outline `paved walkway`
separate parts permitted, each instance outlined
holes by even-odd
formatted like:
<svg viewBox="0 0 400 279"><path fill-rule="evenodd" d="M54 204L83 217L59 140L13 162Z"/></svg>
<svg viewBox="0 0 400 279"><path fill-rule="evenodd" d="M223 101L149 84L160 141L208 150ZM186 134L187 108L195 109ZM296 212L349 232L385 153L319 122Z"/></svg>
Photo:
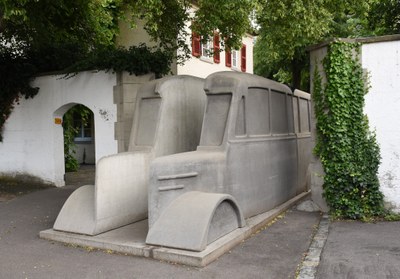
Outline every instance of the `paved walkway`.
<svg viewBox="0 0 400 279"><path fill-rule="evenodd" d="M400 279L400 222L363 223L352 221L332 222L329 229L329 236L323 251L316 278L325 279L352 278L367 279Z"/></svg>
<svg viewBox="0 0 400 279"><path fill-rule="evenodd" d="M66 185L72 186L93 185L94 185L95 177L95 165L81 165L78 171L76 172L66 172L65 177Z"/></svg>
<svg viewBox="0 0 400 279"><path fill-rule="evenodd" d="M118 254L114 254L109 251L94 250L89 247L81 248L41 239L37 236L40 231L51 228L62 205L69 195L81 184L88 184L89 180L82 183L78 181L72 186L42 190L6 201L0 202L0 278L121 278L264 278L268 279L293 278L299 275L304 279L313 278L307 271L307 264L313 265L313 258L319 260L319 255L314 248L318 245L323 228L318 226L321 218L320 213L310 213L291 209L274 223L257 233L205 268L197 268ZM376 224L368 224L357 222L334 222L325 224L329 231L328 239L323 249L319 266L315 266L316 278L400 278L400 222L384 222Z"/></svg>
<svg viewBox="0 0 400 279"><path fill-rule="evenodd" d="M75 247L45 240L38 238L38 232L52 227L55 219L65 200L76 187L67 186L62 188L53 188L35 192L4 202L0 202L0 278L133 278L284 278L293 278L311 242L311 238L320 219L320 214L291 210L266 229L261 231L206 267L201 269L130 256L111 254L106 251L100 251Z"/></svg>

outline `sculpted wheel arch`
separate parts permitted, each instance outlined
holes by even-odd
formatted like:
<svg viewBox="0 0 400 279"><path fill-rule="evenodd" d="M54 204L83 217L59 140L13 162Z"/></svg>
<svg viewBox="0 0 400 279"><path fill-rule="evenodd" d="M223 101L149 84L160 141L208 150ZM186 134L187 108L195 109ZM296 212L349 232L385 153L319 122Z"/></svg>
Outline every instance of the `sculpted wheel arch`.
<svg viewBox="0 0 400 279"><path fill-rule="evenodd" d="M181 195L170 204L150 229L146 239L146 243L154 245L167 246L182 249L197 251L201 251L205 249L208 244L236 229L245 226L245 221L236 200L230 195L226 194L208 193L196 191L192 191Z"/></svg>

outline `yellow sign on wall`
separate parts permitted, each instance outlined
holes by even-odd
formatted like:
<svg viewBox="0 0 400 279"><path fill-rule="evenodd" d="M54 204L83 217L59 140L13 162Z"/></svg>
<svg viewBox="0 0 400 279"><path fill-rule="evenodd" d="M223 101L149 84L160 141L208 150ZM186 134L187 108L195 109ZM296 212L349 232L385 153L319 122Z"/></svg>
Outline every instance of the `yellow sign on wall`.
<svg viewBox="0 0 400 279"><path fill-rule="evenodd" d="M56 117L55 119L54 117L54 123L58 125L61 125L62 123L62 118L60 118Z"/></svg>

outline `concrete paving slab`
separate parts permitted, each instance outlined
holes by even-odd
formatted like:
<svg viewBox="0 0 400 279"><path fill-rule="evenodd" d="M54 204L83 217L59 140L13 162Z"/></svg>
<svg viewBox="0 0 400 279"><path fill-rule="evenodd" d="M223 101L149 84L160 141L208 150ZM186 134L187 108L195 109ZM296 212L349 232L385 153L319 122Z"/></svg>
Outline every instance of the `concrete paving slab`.
<svg viewBox="0 0 400 279"><path fill-rule="evenodd" d="M135 256L148 257L159 260L199 267L206 266L256 232L261 228L273 220L277 216L310 195L309 191L301 194L272 210L246 220L247 225L243 228L237 229L225 236L208 245L204 251L197 252L146 245L145 241L148 229L147 220L138 222L104 233L95 236L91 236L67 232L57 231L52 229L41 231L39 235L44 239L66 243L86 247L90 247L122 253Z"/></svg>
<svg viewBox="0 0 400 279"><path fill-rule="evenodd" d="M353 279L400 278L400 240L399 236L400 226L400 222L390 222L364 223L356 221L342 221L338 222L331 222L329 230L329 235L323 251L318 269L316 278L327 279L349 278Z"/></svg>

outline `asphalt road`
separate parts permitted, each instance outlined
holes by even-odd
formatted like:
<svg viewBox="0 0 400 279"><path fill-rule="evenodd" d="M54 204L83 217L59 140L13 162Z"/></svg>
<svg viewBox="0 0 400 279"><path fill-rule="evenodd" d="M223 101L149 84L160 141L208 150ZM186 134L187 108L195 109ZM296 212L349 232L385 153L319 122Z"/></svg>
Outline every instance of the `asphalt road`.
<svg viewBox="0 0 400 279"><path fill-rule="evenodd" d="M299 265L310 244L314 232L320 219L320 214L290 210L273 224L242 243L223 256L204 268L196 268L142 258L109 253L105 251L101 251L68 246L63 244L40 239L38 235L41 230L51 228L63 203L75 187L69 187L47 189L21 196L9 201L0 202L0 278L35 278L39 279L54 278L203 278L262 278L267 279L294 278Z"/></svg>

